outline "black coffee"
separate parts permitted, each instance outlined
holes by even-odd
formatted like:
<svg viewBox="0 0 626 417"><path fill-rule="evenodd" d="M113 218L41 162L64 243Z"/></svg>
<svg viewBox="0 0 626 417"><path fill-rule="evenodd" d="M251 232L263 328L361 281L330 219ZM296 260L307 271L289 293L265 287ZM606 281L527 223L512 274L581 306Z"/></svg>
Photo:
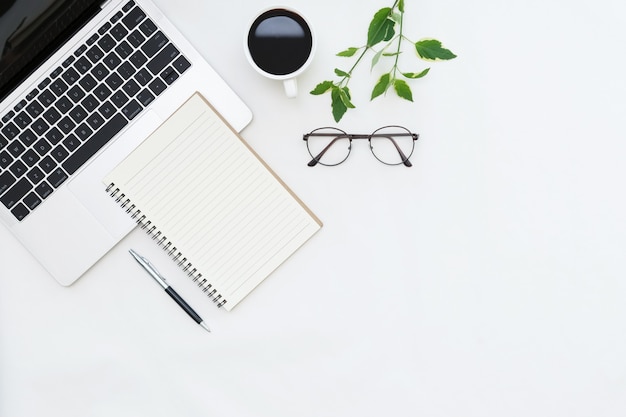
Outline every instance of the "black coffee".
<svg viewBox="0 0 626 417"><path fill-rule="evenodd" d="M290 11L283 9L274 9L264 13L255 20L249 32L247 42L251 57L257 66L268 73L276 75L284 75L293 73L303 66L307 61L312 50L312 34L309 27L302 17Z"/></svg>

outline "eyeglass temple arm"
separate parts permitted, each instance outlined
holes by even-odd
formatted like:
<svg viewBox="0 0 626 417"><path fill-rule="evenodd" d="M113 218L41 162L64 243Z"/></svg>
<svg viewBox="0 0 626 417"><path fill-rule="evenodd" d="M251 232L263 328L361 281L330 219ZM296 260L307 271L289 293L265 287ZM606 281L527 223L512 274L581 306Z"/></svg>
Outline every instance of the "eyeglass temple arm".
<svg viewBox="0 0 626 417"><path fill-rule="evenodd" d="M393 138L393 137L389 135L382 134L380 135L372 135L372 137L385 137L389 139L393 144L401 157L402 161L403 164L407 167L412 167L412 164L406 156ZM417 135L413 134L410 135L413 137L413 140L417 140ZM370 145L371 147L371 143L370 141Z"/></svg>
<svg viewBox="0 0 626 417"><path fill-rule="evenodd" d="M338 140L345 137L350 137L345 135L340 135L338 136L337 136L331 141L329 143L324 149L307 164L308 166L312 167L316 165L331 146ZM306 139L308 140L308 137L314 135L305 135Z"/></svg>

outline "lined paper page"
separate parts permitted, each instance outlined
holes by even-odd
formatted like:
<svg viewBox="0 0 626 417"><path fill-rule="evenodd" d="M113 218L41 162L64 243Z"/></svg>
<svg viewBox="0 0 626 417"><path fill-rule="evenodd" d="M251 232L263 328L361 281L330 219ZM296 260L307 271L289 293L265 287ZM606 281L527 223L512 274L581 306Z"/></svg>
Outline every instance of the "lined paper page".
<svg viewBox="0 0 626 417"><path fill-rule="evenodd" d="M259 159L199 94L195 95L104 179L107 184L114 183L126 196L202 275L206 287L210 286L227 301L223 308L230 310L321 227L321 223L284 185Z"/></svg>

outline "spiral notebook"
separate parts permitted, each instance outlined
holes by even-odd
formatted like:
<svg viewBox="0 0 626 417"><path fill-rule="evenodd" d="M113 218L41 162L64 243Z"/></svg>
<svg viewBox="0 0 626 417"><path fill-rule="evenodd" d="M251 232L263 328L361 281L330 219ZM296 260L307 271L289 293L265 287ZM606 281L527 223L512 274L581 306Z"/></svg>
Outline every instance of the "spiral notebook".
<svg viewBox="0 0 626 417"><path fill-rule="evenodd" d="M230 310L323 226L319 220L221 117L200 94L196 93L109 174L104 180L107 190L116 200L189 275L218 306Z"/></svg>

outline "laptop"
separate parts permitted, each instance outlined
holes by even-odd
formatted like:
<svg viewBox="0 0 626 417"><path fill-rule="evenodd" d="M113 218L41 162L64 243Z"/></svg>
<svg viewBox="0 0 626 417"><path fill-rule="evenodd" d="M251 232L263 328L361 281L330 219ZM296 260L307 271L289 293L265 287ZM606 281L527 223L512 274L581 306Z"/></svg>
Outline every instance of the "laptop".
<svg viewBox="0 0 626 417"><path fill-rule="evenodd" d="M103 178L139 144L195 92L200 92L236 130L241 131L252 119L250 110L153 3L148 0L9 0L0 2L0 220L60 284L70 286L137 225L107 194Z"/></svg>

